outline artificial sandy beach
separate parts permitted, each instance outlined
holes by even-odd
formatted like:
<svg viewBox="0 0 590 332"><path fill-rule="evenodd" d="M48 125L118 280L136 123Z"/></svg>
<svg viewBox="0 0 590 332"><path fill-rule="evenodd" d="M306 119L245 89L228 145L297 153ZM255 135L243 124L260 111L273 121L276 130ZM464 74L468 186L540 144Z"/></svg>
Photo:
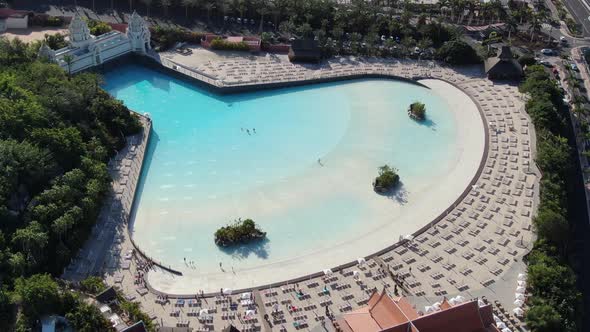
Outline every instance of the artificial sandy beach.
<svg viewBox="0 0 590 332"><path fill-rule="evenodd" d="M276 261L270 260L266 263L243 268L237 267L234 274L226 265L226 273L220 270L202 272L179 265L173 266L183 272L182 278L162 271L150 272L147 277L150 285L157 290L172 294L191 294L202 288L205 292L218 292L220 288L242 289L299 277L303 275L319 272L373 253L385 248L398 241L400 235L411 234L435 218L455 201L468 185L478 169L482 157L485 144L484 128L481 117L476 106L466 94L449 84L438 80L422 80L420 82L430 87L434 93L445 99L456 119L457 133L457 155L448 168L448 172L438 177L436 183L415 188L405 196L407 202L403 205L392 202L384 211L391 222L374 226L368 229L360 228L357 237L323 248L313 248L295 257L289 259ZM358 182L353 181L341 190L354 191L359 183L374 177L374 172L361 167L366 174L350 174L351 178L356 178ZM329 177L324 177L326 182L323 188L332 188L332 184ZM302 196L306 193L294 191L293 197ZM316 193L317 197L321 197L321 193ZM198 261L198 253L194 256ZM375 196L376 201L380 198Z"/></svg>

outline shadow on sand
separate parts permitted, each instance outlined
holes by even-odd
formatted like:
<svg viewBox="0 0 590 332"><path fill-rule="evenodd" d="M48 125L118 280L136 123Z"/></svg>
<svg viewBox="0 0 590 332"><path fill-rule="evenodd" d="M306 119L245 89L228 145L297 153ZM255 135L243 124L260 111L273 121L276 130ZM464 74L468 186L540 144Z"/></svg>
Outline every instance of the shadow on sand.
<svg viewBox="0 0 590 332"><path fill-rule="evenodd" d="M269 245L268 245L270 241L266 238L258 240L245 244L239 244L227 247L219 247L220 250L225 253L232 256L232 258L238 259L240 260L248 258L250 255L254 255L259 258L263 259L267 259L269 254L268 253Z"/></svg>
<svg viewBox="0 0 590 332"><path fill-rule="evenodd" d="M396 201L400 204L403 205L408 202L407 197L409 192L404 188L404 185L402 181L400 181L397 187L388 191L384 192L379 192L375 191L378 195L383 196Z"/></svg>

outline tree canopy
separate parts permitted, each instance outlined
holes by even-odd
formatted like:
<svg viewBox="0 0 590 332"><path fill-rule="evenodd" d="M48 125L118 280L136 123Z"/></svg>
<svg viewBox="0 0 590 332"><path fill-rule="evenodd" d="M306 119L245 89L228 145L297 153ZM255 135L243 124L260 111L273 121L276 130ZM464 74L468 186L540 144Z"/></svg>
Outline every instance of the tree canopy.
<svg viewBox="0 0 590 332"><path fill-rule="evenodd" d="M86 240L95 222L111 182L106 163L125 143L125 137L138 132L142 127L136 115L100 88L101 80L97 74L82 73L71 77L58 66L36 58L39 43L27 44L16 39L9 41L0 37L0 170L0 271L0 283L5 287L0 294L0 316L11 316L6 325L15 321L14 313L19 312L17 326L28 329L42 314L53 313L64 314L74 309L66 306L63 293L50 275L59 275ZM73 311L72 317L89 314L89 308L80 307ZM10 294L11 301L6 302L6 294Z"/></svg>
<svg viewBox="0 0 590 332"><path fill-rule="evenodd" d="M571 144L566 137L569 129L566 124L569 120L566 107L562 103L563 96L552 79L542 66L535 65L527 68L525 81L519 86L522 92L529 94L530 98L526 104L526 109L534 124L537 134L537 152L536 163L543 173L541 181L541 198L537 215L533 221L538 237L528 258L528 286L533 296L526 317L527 324L532 331L577 331L582 312L581 303L581 294L578 289L574 270L568 264L571 259L568 244L571 234L571 227L569 221L568 196L572 195L568 190L568 186L579 179L571 175L572 165L574 161Z"/></svg>

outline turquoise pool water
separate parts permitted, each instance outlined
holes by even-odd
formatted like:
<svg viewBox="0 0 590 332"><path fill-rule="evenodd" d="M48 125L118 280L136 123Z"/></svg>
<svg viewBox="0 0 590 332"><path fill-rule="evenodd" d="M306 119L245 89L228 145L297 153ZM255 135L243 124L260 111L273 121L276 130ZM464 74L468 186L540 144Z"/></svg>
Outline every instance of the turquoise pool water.
<svg viewBox="0 0 590 332"><path fill-rule="evenodd" d="M153 130L136 199L136 211L133 228L135 241L150 255L173 266L183 264L183 259L196 261L201 272L219 270L219 262L240 269L289 260L294 257L328 249L395 221L393 217L403 214L405 201L419 198L412 195L425 190L448 172L456 158L456 119L443 98L424 87L391 80L362 80L230 95L217 95L166 75L141 66L127 65L105 73L105 89L136 112L149 114L153 121ZM254 219L268 234L268 241L223 251L214 244L213 235L216 229L239 217ZM379 196L372 191L371 184L378 167L386 163L398 168L404 185L395 197ZM408 118L406 111L409 104L418 100L427 104L428 122L420 124ZM430 220L417 220L415 230Z"/></svg>

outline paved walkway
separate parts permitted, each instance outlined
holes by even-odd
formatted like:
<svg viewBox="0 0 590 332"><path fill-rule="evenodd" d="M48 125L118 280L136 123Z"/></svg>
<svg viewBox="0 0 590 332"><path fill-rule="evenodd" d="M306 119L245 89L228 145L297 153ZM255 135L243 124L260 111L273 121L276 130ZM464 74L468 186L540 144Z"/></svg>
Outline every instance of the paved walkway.
<svg viewBox="0 0 590 332"><path fill-rule="evenodd" d="M530 249L534 237L531 221L538 202L539 173L534 166L535 138L532 124L523 110L524 101L516 85L496 84L482 77L480 69L461 70L426 62L420 63L409 61L339 58L317 65L297 65L269 59L218 61L196 67L185 65L186 70L197 71L219 86L226 86L307 80L328 77L377 73L408 78L438 78L453 84L469 94L482 110L489 132L489 152L480 176L465 198L441 221L429 227L414 239L376 257L333 273L297 283L259 289L260 300L254 302L249 295L238 294L223 296L218 295L201 299L191 298L162 300L145 285L141 276L146 269L144 260L131 252L133 247L123 227L119 228L105 266L105 278L109 284L118 285L129 298L141 302L145 310L161 324L168 326L187 325L199 331L219 330L231 323L246 331L268 330L271 325L273 331L311 330L325 320L326 306L334 314L347 312L365 304L373 290L385 288L392 294L398 289L399 293L408 296L419 306L446 296L461 294L468 298L484 295L500 302L507 308L512 308L512 291L516 286L516 275L525 269L522 258ZM270 324L262 324L265 310L269 315ZM85 251L79 256L82 261L89 252ZM263 307L255 304L262 301Z"/></svg>

